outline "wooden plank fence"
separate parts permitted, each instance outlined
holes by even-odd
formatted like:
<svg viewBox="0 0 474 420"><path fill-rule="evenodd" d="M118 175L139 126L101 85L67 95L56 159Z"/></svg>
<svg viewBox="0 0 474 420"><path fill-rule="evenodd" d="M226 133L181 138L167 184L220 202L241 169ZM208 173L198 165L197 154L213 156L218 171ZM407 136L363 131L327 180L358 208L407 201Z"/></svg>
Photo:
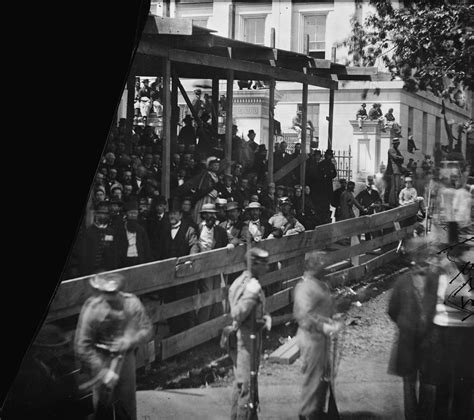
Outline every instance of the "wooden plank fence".
<svg viewBox="0 0 474 420"><path fill-rule="evenodd" d="M341 239L352 238L353 245L330 252L331 263L343 262L342 269L328 270L326 278L332 287L347 285L395 258L398 241L411 236L415 227L411 223L418 208L416 204L390 210L377 214L320 226L311 231L287 237L262 241L258 246L269 251L273 270L261 278L262 287L278 286L276 292L267 297L267 307L271 313L286 307L292 303L294 287L303 273L305 253L315 250L327 248ZM237 273L245 269L246 265L244 244L230 250L226 248L183 257L164 260L118 270L126 277L126 290L140 296L153 323L161 322L178 315L217 303L222 303L224 308L228 308L227 299L227 278L229 274ZM137 366L141 367L153 361L155 356L165 360L219 336L224 326L230 324L230 317L227 313L173 336L162 339L158 337L140 348ZM93 292L89 284L89 276L63 281L52 300L46 322L60 322L64 325L74 325L84 302ZM213 276L222 276L226 285L218 289L164 304L156 298L157 292L170 287L200 280ZM368 241L359 242L356 238L367 232L376 232L376 237ZM374 257L365 254L379 248L386 251ZM70 334L74 332L72 326Z"/></svg>

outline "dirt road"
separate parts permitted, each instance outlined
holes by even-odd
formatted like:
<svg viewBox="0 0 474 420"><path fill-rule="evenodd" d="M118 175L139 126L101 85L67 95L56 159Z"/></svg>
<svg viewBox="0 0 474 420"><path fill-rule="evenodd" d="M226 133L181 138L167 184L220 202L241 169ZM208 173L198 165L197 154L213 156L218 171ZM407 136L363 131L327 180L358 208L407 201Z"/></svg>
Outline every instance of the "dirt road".
<svg viewBox="0 0 474 420"><path fill-rule="evenodd" d="M339 408L343 419L387 419L394 420L403 419L402 385L400 379L386 373L392 344L397 330L386 314L390 291L380 291L379 295L365 302L360 306L353 305L346 314L347 326L343 339L342 355L335 390ZM179 419L227 419L229 414L232 375L211 387L161 391L142 391L138 393L139 407L139 420L168 418ZM261 368L259 379L261 406L260 419L297 419L301 362L298 360L291 365L276 365L265 362Z"/></svg>

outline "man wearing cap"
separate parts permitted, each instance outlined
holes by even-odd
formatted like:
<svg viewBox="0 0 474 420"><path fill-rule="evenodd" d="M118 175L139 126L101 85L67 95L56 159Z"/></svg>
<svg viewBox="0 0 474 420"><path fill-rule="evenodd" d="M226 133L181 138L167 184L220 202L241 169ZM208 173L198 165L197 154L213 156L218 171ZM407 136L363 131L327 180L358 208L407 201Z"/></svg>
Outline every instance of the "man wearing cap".
<svg viewBox="0 0 474 420"><path fill-rule="evenodd" d="M242 237L245 241L247 237L246 229L248 229L252 242L259 242L262 240L267 238L271 231L271 227L266 220L262 219L262 212L265 208L258 202L252 202L246 207L246 211L248 216L248 220L244 222L244 225L242 233Z"/></svg>
<svg viewBox="0 0 474 420"><path fill-rule="evenodd" d="M402 166L404 159L401 153L398 149L400 142L400 138L396 137L392 139L392 147L388 151L388 162L387 166L386 173L389 177L389 186L388 201L390 205L394 207L398 205L398 196L400 192L402 187L401 183L401 179L403 172Z"/></svg>
<svg viewBox="0 0 474 420"><path fill-rule="evenodd" d="M200 211L200 215L203 220L198 226L198 242L199 252L203 252L228 246L234 248L229 243L227 233L224 228L216 224L216 209L214 204L208 203L203 205ZM222 314L222 304L216 304L201 308L198 312L199 323L203 323L216 316ZM214 276L199 281L198 285L200 293L205 293L221 287L221 276Z"/></svg>
<svg viewBox="0 0 474 420"><path fill-rule="evenodd" d="M202 112L206 111L205 110L204 102L201 100L202 90L200 89L195 89L194 92L195 96L193 100L192 101L192 106L195 114L199 117L201 117Z"/></svg>
<svg viewBox="0 0 474 420"><path fill-rule="evenodd" d="M232 284L229 289L230 314L233 321L232 327L237 337L237 352L232 354L235 378L232 397L231 420L244 420L249 419L250 410L249 406L250 400L250 380L252 360L256 361L257 373L262 346L262 328L271 329L271 318L265 308L265 296L258 279L268 271L268 251L257 248L252 248L248 251L251 264L249 270L245 270ZM252 354L252 343L251 334L254 334L251 315L254 310L258 327L256 332L257 354Z"/></svg>
<svg viewBox="0 0 474 420"><path fill-rule="evenodd" d="M148 236L145 230L138 222L138 204L135 200L127 202L123 207L125 215L125 222L117 233L117 238L119 250L120 267L128 267L143 264L152 261L150 246Z"/></svg>
<svg viewBox="0 0 474 420"><path fill-rule="evenodd" d="M184 126L180 129L178 137L178 143L182 143L186 146L190 145L191 144L196 144L196 132L193 126L193 119L188 113L183 120L184 124Z"/></svg>
<svg viewBox="0 0 474 420"><path fill-rule="evenodd" d="M75 336L75 354L81 365L82 371L90 377L88 384L92 389L94 397L94 404L97 418L113 410L118 418L128 418L133 420L137 419L136 400L136 353L139 345L148 342L152 337L153 331L151 323L140 300L133 294L123 292L124 284L124 276L118 273L101 273L91 278L90 283L96 294L88 299L84 304L80 314Z"/></svg>
<svg viewBox="0 0 474 420"><path fill-rule="evenodd" d="M297 234L305 231L304 226L293 216L292 211L293 206L291 200L287 197L283 197L279 202L279 211L275 215L270 218L268 222L273 229L272 233L267 238L278 238L282 236L287 236Z"/></svg>
<svg viewBox="0 0 474 420"><path fill-rule="evenodd" d="M303 362L302 373L302 390L300 399L299 420L322 419L329 385L327 379L332 376L330 369L331 364L329 351L331 336L338 333L342 329L343 324L335 312L335 305L328 285L319 279L324 275L324 269L329 263L326 252L316 251L309 256L305 263L305 271L301 280L295 287L293 314L298 326L296 338Z"/></svg>
<svg viewBox="0 0 474 420"><path fill-rule="evenodd" d="M78 240L71 257L71 266L77 268L73 271L76 277L93 274L98 268L103 268L107 270L113 270L119 267L119 252L116 230L110 226L109 204L103 201L97 208L94 213L94 223L85 230Z"/></svg>

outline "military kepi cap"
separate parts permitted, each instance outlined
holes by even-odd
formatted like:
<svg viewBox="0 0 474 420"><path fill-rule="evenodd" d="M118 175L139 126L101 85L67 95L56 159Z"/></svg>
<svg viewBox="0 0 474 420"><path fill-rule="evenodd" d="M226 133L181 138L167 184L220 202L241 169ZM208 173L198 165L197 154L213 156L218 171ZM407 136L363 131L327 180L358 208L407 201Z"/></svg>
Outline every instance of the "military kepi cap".
<svg viewBox="0 0 474 420"><path fill-rule="evenodd" d="M269 257L269 252L260 248L252 248L248 251L247 251L249 256L252 261L267 262Z"/></svg>

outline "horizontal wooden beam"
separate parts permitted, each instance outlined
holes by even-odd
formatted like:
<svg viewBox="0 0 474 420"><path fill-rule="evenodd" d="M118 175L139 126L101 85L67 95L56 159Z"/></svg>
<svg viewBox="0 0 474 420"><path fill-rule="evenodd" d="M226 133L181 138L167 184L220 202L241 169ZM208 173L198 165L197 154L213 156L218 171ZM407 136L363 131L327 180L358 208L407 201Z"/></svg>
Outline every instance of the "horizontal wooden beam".
<svg viewBox="0 0 474 420"><path fill-rule="evenodd" d="M148 15L148 17L143 30L143 34L154 35L159 35L163 34L172 35L193 35L193 27L191 19L181 18L172 18L162 17L154 15Z"/></svg>
<svg viewBox="0 0 474 420"><path fill-rule="evenodd" d="M166 46L154 43L145 39L140 42L136 53L147 55L162 57L167 57L172 61L216 68L225 69L231 69L238 72L244 72L249 74L249 79L252 79L254 75L258 75L259 79L264 80L271 79L298 82L331 89L338 89L338 83L327 78L311 75L307 75L302 72L292 70L288 70L280 67L273 67L269 65L242 60L230 59L226 57L175 49L167 49Z"/></svg>

